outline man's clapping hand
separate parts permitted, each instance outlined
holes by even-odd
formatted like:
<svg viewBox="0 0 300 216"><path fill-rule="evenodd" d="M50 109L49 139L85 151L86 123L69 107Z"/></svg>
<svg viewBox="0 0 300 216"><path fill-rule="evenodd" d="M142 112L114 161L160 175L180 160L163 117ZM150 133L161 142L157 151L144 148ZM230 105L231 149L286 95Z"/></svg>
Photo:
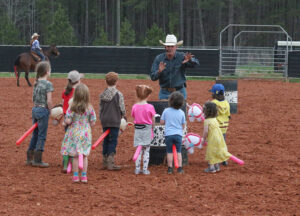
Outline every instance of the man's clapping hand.
<svg viewBox="0 0 300 216"><path fill-rule="evenodd" d="M187 52L184 57L184 61L181 63L184 64L191 60L194 56L195 55L190 54L192 53Z"/></svg>
<svg viewBox="0 0 300 216"><path fill-rule="evenodd" d="M161 73L165 68L166 67L166 63L162 62L160 62L159 66L158 73Z"/></svg>

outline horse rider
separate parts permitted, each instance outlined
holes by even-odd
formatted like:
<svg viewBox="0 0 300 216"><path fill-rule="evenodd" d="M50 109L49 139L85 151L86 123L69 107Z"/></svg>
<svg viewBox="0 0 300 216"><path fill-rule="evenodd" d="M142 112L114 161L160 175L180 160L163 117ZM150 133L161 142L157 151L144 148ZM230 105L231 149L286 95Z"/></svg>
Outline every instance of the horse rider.
<svg viewBox="0 0 300 216"><path fill-rule="evenodd" d="M41 50L40 44L38 40L38 37L41 36L36 33L34 33L31 38L30 45L31 43L31 51L35 52L41 59L43 61L45 61L45 57L43 53L42 52L42 48Z"/></svg>

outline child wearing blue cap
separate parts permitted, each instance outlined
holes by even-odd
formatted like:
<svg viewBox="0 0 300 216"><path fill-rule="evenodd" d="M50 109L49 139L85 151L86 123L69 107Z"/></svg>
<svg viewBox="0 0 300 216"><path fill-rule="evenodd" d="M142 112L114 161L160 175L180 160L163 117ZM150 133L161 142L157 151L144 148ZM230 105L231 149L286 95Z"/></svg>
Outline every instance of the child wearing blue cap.
<svg viewBox="0 0 300 216"><path fill-rule="evenodd" d="M213 100L211 102L215 103L217 107L218 111L217 120L219 124L219 126L223 134L225 142L226 140L226 133L229 125L230 113L230 106L228 102L225 98L225 89L223 85L224 84L214 84L211 90L210 91L212 92L212 96ZM228 164L226 160L222 164L226 166Z"/></svg>

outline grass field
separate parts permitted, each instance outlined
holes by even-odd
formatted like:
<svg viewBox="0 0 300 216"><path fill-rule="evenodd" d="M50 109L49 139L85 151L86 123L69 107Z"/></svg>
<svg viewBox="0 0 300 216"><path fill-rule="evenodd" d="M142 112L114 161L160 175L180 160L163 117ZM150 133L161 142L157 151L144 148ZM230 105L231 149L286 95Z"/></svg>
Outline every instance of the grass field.
<svg viewBox="0 0 300 216"><path fill-rule="evenodd" d="M208 80L223 79L221 80L232 79L239 79L243 77L239 76L232 76L214 77L194 76L187 76L187 80L204 80L202 81ZM149 75L143 74L119 74L120 79L128 79L146 80L150 79ZM89 73L85 74L85 79L103 79L105 78L105 74L96 74ZM276 78L283 79L285 78L277 76L275 77L271 75L273 74L268 74L264 77L260 76L258 77L254 76L250 76L246 78L251 78L256 79L254 78L261 79L272 79ZM67 73L53 73L52 72L51 77L56 78L67 78ZM15 76L13 72L0 72L0 78L11 77ZM300 78L288 78L287 81L289 82L296 83L300 82ZM29 75L30 79L35 77L35 73L30 71ZM25 72L21 72L21 77L25 76Z"/></svg>

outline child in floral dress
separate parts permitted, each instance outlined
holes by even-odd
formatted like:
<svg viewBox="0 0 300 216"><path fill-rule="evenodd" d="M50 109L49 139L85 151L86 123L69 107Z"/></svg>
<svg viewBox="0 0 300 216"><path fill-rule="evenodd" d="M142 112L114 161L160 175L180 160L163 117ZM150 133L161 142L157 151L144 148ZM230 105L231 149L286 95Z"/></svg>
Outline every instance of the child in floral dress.
<svg viewBox="0 0 300 216"><path fill-rule="evenodd" d="M81 80L80 80L84 75L75 70L73 70L68 73L68 83L66 87L62 93L62 97L63 111L65 117L67 111L69 107L69 102L70 100L73 96L75 89L81 82ZM67 166L69 159L72 159L67 155L66 154L63 158L63 166L62 173L67 173ZM65 132L67 131L68 125L66 125L65 128Z"/></svg>
<svg viewBox="0 0 300 216"><path fill-rule="evenodd" d="M73 102L71 106L67 111L64 123L69 125L64 138L61 149L61 153L63 156L66 155L73 157L73 163L72 165L73 169L73 173L72 182L79 182L79 178L78 171L79 161L78 157L81 153L83 156L83 169L81 175L81 182L87 182L87 171L88 163L87 156L90 154L92 137L91 130L91 126L95 126L96 116L95 112L89 101L89 90L87 86L83 84L80 84L76 87L73 98Z"/></svg>

